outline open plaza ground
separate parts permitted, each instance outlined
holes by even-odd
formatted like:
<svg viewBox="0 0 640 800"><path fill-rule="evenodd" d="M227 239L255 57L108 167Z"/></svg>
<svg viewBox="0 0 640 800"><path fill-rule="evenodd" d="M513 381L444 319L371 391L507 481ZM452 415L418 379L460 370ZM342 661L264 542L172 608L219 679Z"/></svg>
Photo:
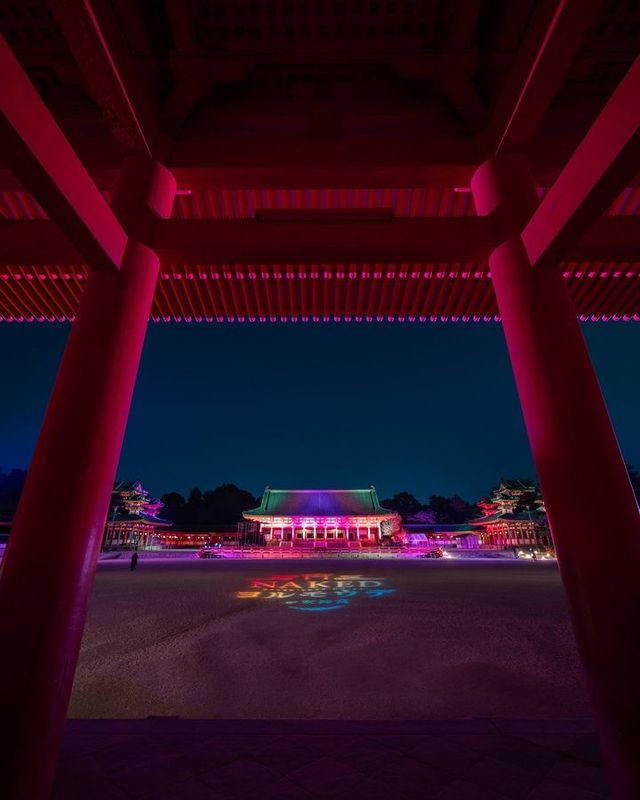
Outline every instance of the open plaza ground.
<svg viewBox="0 0 640 800"><path fill-rule="evenodd" d="M141 559L136 572L130 572L128 558L99 563L69 714L73 717L136 718L150 715L208 719L301 720L406 720L484 718L531 719L573 719L589 717L586 693L556 563L510 561L370 561L366 560L202 561L193 558L174 560Z"/></svg>
<svg viewBox="0 0 640 800"><path fill-rule="evenodd" d="M602 800L609 797L556 563L500 560L287 559L282 561L143 558L133 573L126 557L99 563L52 800L82 797L104 800L503 800Z"/></svg>

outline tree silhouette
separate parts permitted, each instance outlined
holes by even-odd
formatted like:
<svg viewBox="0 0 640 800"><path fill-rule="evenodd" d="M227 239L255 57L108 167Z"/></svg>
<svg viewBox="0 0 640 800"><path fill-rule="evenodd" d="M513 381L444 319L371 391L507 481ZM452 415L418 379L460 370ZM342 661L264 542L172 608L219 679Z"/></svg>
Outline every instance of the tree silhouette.
<svg viewBox="0 0 640 800"><path fill-rule="evenodd" d="M629 476L630 480L634 493L639 504L640 504L640 474L634 466L627 462L625 462Z"/></svg>
<svg viewBox="0 0 640 800"><path fill-rule="evenodd" d="M163 512L163 517L177 524L183 525L185 520L186 503L185 498L180 494L176 492L171 492L161 496L161 501L164 505Z"/></svg>
<svg viewBox="0 0 640 800"><path fill-rule="evenodd" d="M26 471L21 469L13 469L6 474L0 467L0 516L10 518L14 516L26 477Z"/></svg>
<svg viewBox="0 0 640 800"><path fill-rule="evenodd" d="M258 500L248 491L240 488L233 484L222 484L214 489L204 493L203 503L205 512L205 523L232 524L243 520L242 512L258 505Z"/></svg>
<svg viewBox="0 0 640 800"><path fill-rule="evenodd" d="M176 492L171 492L164 495L160 498L164 504L163 516L173 522L176 526L195 527L223 525L232 525L243 520L242 512L259 505L260 500L247 490L240 488L233 484L222 484L214 489L202 491L196 486L190 492L187 500L180 494Z"/></svg>
<svg viewBox="0 0 640 800"><path fill-rule="evenodd" d="M434 513L436 522L442 524L459 524L468 521L477 515L477 508L463 499L458 494L448 497L434 495L430 497L428 508Z"/></svg>
<svg viewBox="0 0 640 800"><path fill-rule="evenodd" d="M396 494L391 498L385 499L381 501L380 505L384 508L396 511L401 515L403 519L419 512L424 507L413 495L407 492L401 492Z"/></svg>

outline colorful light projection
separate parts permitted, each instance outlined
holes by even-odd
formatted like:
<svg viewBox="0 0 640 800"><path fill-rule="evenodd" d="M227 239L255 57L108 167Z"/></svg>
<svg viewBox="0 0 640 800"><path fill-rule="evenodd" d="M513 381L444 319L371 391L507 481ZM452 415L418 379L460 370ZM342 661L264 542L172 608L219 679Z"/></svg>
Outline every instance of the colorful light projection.
<svg viewBox="0 0 640 800"><path fill-rule="evenodd" d="M332 573L303 573L299 574L275 575L265 578L250 578L248 589L236 592L237 599L265 600L283 604L296 611L331 611L343 608L356 598L379 599L393 594L395 589L385 587L385 579L368 576Z"/></svg>

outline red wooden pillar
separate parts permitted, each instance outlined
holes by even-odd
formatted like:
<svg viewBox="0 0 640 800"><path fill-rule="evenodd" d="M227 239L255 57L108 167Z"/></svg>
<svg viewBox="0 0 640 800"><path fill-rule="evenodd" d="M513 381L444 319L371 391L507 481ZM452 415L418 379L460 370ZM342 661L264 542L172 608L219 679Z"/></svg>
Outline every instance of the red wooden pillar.
<svg viewBox="0 0 640 800"><path fill-rule="evenodd" d="M532 452L543 492L553 537L612 786L616 797L637 800L640 790L640 514L606 408L562 274L556 265L542 265L532 270L519 233L537 203L536 192L523 160L508 156L486 162L475 173L471 186L479 214L493 217L498 245L488 260Z"/></svg>
<svg viewBox="0 0 640 800"><path fill-rule="evenodd" d="M11 800L43 800L50 794L94 574L160 264L156 255L143 243L130 237L120 270L96 269L88 279L76 321L73 325L34 453L0 575L0 784L2 797ZM158 163L133 159L124 168L113 203L129 233L139 231L145 236L145 224L152 215L169 216L176 185L170 173ZM138 214L129 198L138 199Z"/></svg>

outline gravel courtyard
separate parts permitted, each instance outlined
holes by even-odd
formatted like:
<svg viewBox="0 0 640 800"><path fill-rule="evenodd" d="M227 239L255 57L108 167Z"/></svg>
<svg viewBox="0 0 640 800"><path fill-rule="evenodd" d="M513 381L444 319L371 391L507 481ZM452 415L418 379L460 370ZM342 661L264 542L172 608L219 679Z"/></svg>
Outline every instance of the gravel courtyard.
<svg viewBox="0 0 640 800"><path fill-rule="evenodd" d="M213 561L141 559L137 572L131 573L126 559L99 564L69 713L70 717L146 717L150 715L229 719L459 719L471 717L532 718L578 718L590 715L556 564L548 563L461 561Z"/></svg>

